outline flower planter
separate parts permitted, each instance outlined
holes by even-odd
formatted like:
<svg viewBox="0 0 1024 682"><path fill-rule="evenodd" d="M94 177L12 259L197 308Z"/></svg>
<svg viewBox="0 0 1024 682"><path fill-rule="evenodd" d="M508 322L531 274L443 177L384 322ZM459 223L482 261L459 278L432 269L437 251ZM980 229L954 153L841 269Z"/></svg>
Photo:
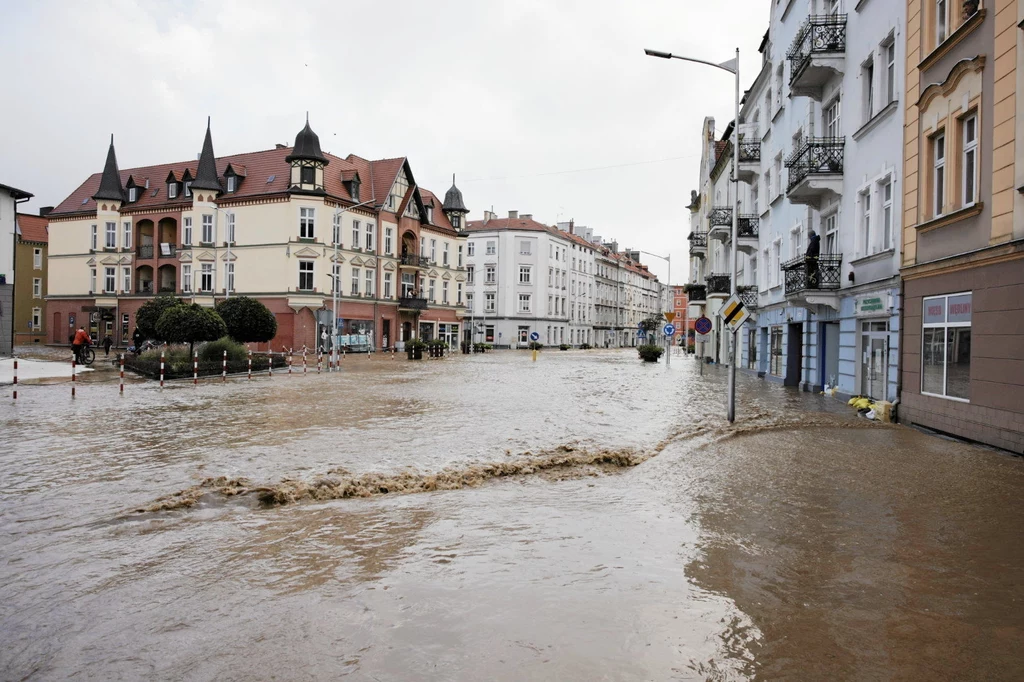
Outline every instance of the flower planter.
<svg viewBox="0 0 1024 682"><path fill-rule="evenodd" d="M409 347L407 350L407 355L409 360L422 360L423 356L423 347L419 346Z"/></svg>

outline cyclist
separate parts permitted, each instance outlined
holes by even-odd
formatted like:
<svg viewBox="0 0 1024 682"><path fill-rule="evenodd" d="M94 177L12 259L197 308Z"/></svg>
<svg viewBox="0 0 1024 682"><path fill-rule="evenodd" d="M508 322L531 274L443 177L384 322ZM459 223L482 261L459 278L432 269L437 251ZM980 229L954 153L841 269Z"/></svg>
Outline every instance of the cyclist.
<svg viewBox="0 0 1024 682"><path fill-rule="evenodd" d="M91 337L84 329L84 327L80 327L74 337L72 345L73 352L77 362L82 365L83 359L81 353L82 353L82 349L91 345Z"/></svg>

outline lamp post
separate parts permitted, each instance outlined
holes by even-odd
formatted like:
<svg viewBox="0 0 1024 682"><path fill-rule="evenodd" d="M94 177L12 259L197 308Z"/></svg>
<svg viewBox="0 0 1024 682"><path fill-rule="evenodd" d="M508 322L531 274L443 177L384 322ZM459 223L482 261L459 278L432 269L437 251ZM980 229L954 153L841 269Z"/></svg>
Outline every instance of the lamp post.
<svg viewBox="0 0 1024 682"><path fill-rule="evenodd" d="M671 253L667 256L662 256L650 252L642 251L640 252L663 260L665 260L668 264L668 286L671 290ZM666 339L667 346L666 355L666 367L670 366L670 363L672 351L672 344L670 340ZM659 291L658 299L660 303L661 296Z"/></svg>
<svg viewBox="0 0 1024 682"><path fill-rule="evenodd" d="M670 53L645 49L645 55L666 59L677 59L702 64L723 70L733 74L735 78L735 105L732 142L732 181L734 188L731 239L731 251L730 292L734 298L738 292L736 278L738 251L736 247L738 236L738 181L737 166L739 150L738 139L740 96L739 48L736 48L735 58L719 64L699 59L681 56ZM730 423L735 422L735 391L738 329L732 332L732 350L729 367L728 378L727 418Z"/></svg>
<svg viewBox="0 0 1024 682"><path fill-rule="evenodd" d="M332 237L334 244L334 258L331 266L332 296L332 316L331 363L336 369L338 360L336 351L338 332L338 310L340 294L340 275L339 252L342 230L340 216L350 210L370 203L374 200L370 200L346 207L340 207L333 213L332 222Z"/></svg>

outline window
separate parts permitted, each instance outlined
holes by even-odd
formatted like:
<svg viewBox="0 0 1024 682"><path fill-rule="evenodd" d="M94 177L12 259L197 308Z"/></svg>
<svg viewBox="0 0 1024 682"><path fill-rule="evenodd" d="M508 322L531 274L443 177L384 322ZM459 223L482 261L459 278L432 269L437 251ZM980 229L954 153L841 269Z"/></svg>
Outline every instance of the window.
<svg viewBox="0 0 1024 682"><path fill-rule="evenodd" d="M840 98L836 97L825 109L824 124L825 122L826 137L834 138L841 136L841 105Z"/></svg>
<svg viewBox="0 0 1024 682"><path fill-rule="evenodd" d="M519 284L531 284L531 266L519 266Z"/></svg>
<svg viewBox="0 0 1024 682"><path fill-rule="evenodd" d="M549 268L548 286L550 287L554 286L554 272L553 268Z"/></svg>
<svg viewBox="0 0 1024 682"><path fill-rule="evenodd" d="M169 199L175 199L177 196L177 183L168 183L168 187L167 192Z"/></svg>
<svg viewBox="0 0 1024 682"><path fill-rule="evenodd" d="M974 113L963 119L961 124L963 145L962 160L962 181L963 193L962 200L964 207L975 203L977 195L977 118Z"/></svg>
<svg viewBox="0 0 1024 682"><path fill-rule="evenodd" d="M837 253L837 228L838 222L836 213L833 213L823 218L824 228L823 244L820 252L824 255L832 255Z"/></svg>
<svg viewBox="0 0 1024 682"><path fill-rule="evenodd" d="M864 114L863 119L865 122L871 119L873 112L874 69L874 63L873 58L863 64L861 70L862 85L864 92Z"/></svg>
<svg viewBox="0 0 1024 682"><path fill-rule="evenodd" d="M92 267L94 268L90 268L90 293L94 293L97 289L96 282L96 277L97 275L96 268Z"/></svg>
<svg viewBox="0 0 1024 682"><path fill-rule="evenodd" d="M433 206L426 206L426 216L428 224L433 224Z"/></svg>
<svg viewBox="0 0 1024 682"><path fill-rule="evenodd" d="M932 150L933 169L932 204L933 216L942 216L944 204L943 200L945 188L945 137L942 131L932 138L931 142Z"/></svg>
<svg viewBox="0 0 1024 682"><path fill-rule="evenodd" d="M42 325L41 324L42 315L41 308L36 307L32 309L32 328L36 330L40 330Z"/></svg>
<svg viewBox="0 0 1024 682"><path fill-rule="evenodd" d="M315 184L316 177L315 168L310 166L303 166L300 170L300 182L303 184Z"/></svg>
<svg viewBox="0 0 1024 682"><path fill-rule="evenodd" d="M757 268L758 260L756 256L751 256L749 262L749 266L750 278L748 284L759 288L758 272ZM681 308L681 303L676 306Z"/></svg>
<svg viewBox="0 0 1024 682"><path fill-rule="evenodd" d="M116 288L116 271L114 267L105 267L104 270L105 277L104 278L104 292L109 293L115 292Z"/></svg>
<svg viewBox="0 0 1024 682"><path fill-rule="evenodd" d="M300 207L300 226L299 237L303 239L315 239L315 208L311 207Z"/></svg>
<svg viewBox="0 0 1024 682"><path fill-rule="evenodd" d="M783 162L781 153L776 156L774 163L774 176L777 181L776 195L779 196L783 193L782 178L782 174Z"/></svg>
<svg viewBox="0 0 1024 682"><path fill-rule="evenodd" d="M335 212L332 217L332 245L336 245L341 246L341 213Z"/></svg>
<svg viewBox="0 0 1024 682"><path fill-rule="evenodd" d="M232 193L236 191L237 183L237 176L228 176L226 180L227 190L228 193Z"/></svg>
<svg viewBox="0 0 1024 682"><path fill-rule="evenodd" d="M436 263L436 239L430 239L430 260L432 263Z"/></svg>
<svg viewBox="0 0 1024 682"><path fill-rule="evenodd" d="M191 189L192 181L187 181L183 183L184 189L184 197L192 197Z"/></svg>
<svg viewBox="0 0 1024 682"><path fill-rule="evenodd" d="M202 231L201 240L203 243L212 244L215 239L213 220L213 215L204 214L202 217Z"/></svg>
<svg viewBox="0 0 1024 682"><path fill-rule="evenodd" d="M234 291L235 289L234 279L235 267L235 263L231 262L225 263L225 283L226 291Z"/></svg>
<svg viewBox="0 0 1024 682"><path fill-rule="evenodd" d="M229 211L226 215L226 226L227 230L226 239L228 243L235 244L235 213Z"/></svg>
<svg viewBox="0 0 1024 682"><path fill-rule="evenodd" d="M471 257L475 256L475 242L468 242L466 246L467 246L467 256Z"/></svg>
<svg viewBox="0 0 1024 682"><path fill-rule="evenodd" d="M390 255L393 251L393 229L388 226L385 230L385 236L384 251L386 255Z"/></svg>
<svg viewBox="0 0 1024 682"><path fill-rule="evenodd" d="M374 230L375 226L374 223L367 222L365 226L365 246L366 250L372 252L374 249Z"/></svg>
<svg viewBox="0 0 1024 682"><path fill-rule="evenodd" d="M774 92L775 96L775 107L773 111L776 112L782 108L783 104L783 87L784 65L780 64L776 70L775 79L775 88Z"/></svg>
<svg viewBox="0 0 1024 682"><path fill-rule="evenodd" d="M527 240L522 240L524 241L520 241L520 252L519 250L520 255L531 255L531 242Z"/></svg>
<svg viewBox="0 0 1024 682"><path fill-rule="evenodd" d="M128 201L133 202L137 201L137 195L138 191L136 187L131 187L128 191Z"/></svg>
<svg viewBox="0 0 1024 682"><path fill-rule="evenodd" d="M766 202L770 203L774 197L772 193L772 176L771 169L768 169L765 173L764 178L765 192L766 198Z"/></svg>
<svg viewBox="0 0 1024 682"><path fill-rule="evenodd" d="M298 289L308 291L314 289L314 262L310 260L300 260L298 264L299 270L299 274Z"/></svg>
<svg viewBox="0 0 1024 682"><path fill-rule="evenodd" d="M122 247L125 249L132 249L132 227L130 221L125 221L123 224L123 240Z"/></svg>
<svg viewBox="0 0 1024 682"><path fill-rule="evenodd" d="M372 297L375 291L374 270L367 268L365 271L365 294Z"/></svg>
<svg viewBox="0 0 1024 682"><path fill-rule="evenodd" d="M496 297L494 292L485 292L485 312L495 312L495 299Z"/></svg>
<svg viewBox="0 0 1024 682"><path fill-rule="evenodd" d="M123 287L122 289L124 293L130 293L131 289L131 267L122 267L122 273Z"/></svg>
<svg viewBox="0 0 1024 682"><path fill-rule="evenodd" d="M891 39L888 43L883 46L883 53L885 57L886 70L885 81L886 93L885 104L889 104L896 100L896 87L895 52L895 40Z"/></svg>
<svg viewBox="0 0 1024 682"><path fill-rule="evenodd" d="M90 249L94 251L98 249L98 227L95 223L91 227L91 243Z"/></svg>
<svg viewBox="0 0 1024 682"><path fill-rule="evenodd" d="M336 262L332 263L331 270L332 289L331 290L332 294L337 293L341 294L342 292L340 285L341 271L341 264Z"/></svg>
<svg viewBox="0 0 1024 682"><path fill-rule="evenodd" d="M885 180L882 186L882 227L883 235L882 250L887 250L893 247L893 180L890 178Z"/></svg>
<svg viewBox="0 0 1024 682"><path fill-rule="evenodd" d="M485 325L485 341L489 343L494 341L495 337L494 334L494 325Z"/></svg>
<svg viewBox="0 0 1024 682"><path fill-rule="evenodd" d="M471 292L466 292L466 304L467 312L473 313L473 304L474 294Z"/></svg>
<svg viewBox="0 0 1024 682"><path fill-rule="evenodd" d="M924 298L922 304L922 393L961 400L969 400L970 375L972 293L967 293Z"/></svg>
<svg viewBox="0 0 1024 682"><path fill-rule="evenodd" d="M432 277L429 281L428 298L431 303L435 302L436 279Z"/></svg>
<svg viewBox="0 0 1024 682"><path fill-rule="evenodd" d="M496 241L486 241L486 255L496 255Z"/></svg>
<svg viewBox="0 0 1024 682"><path fill-rule="evenodd" d="M751 185L750 189L751 207L755 214L760 214L759 205L759 186L756 182Z"/></svg>
<svg viewBox="0 0 1024 682"><path fill-rule="evenodd" d="M392 296L392 273L386 271L383 276L383 297L390 299Z"/></svg>
<svg viewBox="0 0 1024 682"><path fill-rule="evenodd" d="M192 246L193 234L193 221L192 217L185 217L183 220L183 245L188 246Z"/></svg>
<svg viewBox="0 0 1024 682"><path fill-rule="evenodd" d="M469 265L467 268L467 281L470 285L474 284L475 266Z"/></svg>
<svg viewBox="0 0 1024 682"><path fill-rule="evenodd" d="M442 281L442 304L449 304L449 281Z"/></svg>
<svg viewBox="0 0 1024 682"><path fill-rule="evenodd" d="M936 46L942 43L947 38L947 0L936 0L935 4L936 22Z"/></svg>
<svg viewBox="0 0 1024 682"><path fill-rule="evenodd" d="M496 266L492 265L485 265L485 284L492 285L496 283Z"/></svg>
<svg viewBox="0 0 1024 682"><path fill-rule="evenodd" d="M780 285L781 249L781 240L776 240L772 245L770 272L771 278L772 287Z"/></svg>
<svg viewBox="0 0 1024 682"><path fill-rule="evenodd" d="M447 266L449 265L449 243L445 242L443 244L442 265Z"/></svg>
<svg viewBox="0 0 1024 682"><path fill-rule="evenodd" d="M350 294L353 296L358 296L359 292L361 276L361 269L353 267L351 271L351 285Z"/></svg>
<svg viewBox="0 0 1024 682"><path fill-rule="evenodd" d="M201 266L199 291L208 293L213 291L213 263L202 263Z"/></svg>
<svg viewBox="0 0 1024 682"><path fill-rule="evenodd" d="M352 249L359 249L361 242L361 226L360 221L354 220L352 224Z"/></svg>
<svg viewBox="0 0 1024 682"><path fill-rule="evenodd" d="M457 299L456 304L461 306L463 302L463 282L456 282L457 295Z"/></svg>
<svg viewBox="0 0 1024 682"><path fill-rule="evenodd" d="M192 288L191 279L192 281L192 266L189 264L182 264L182 292L190 292Z"/></svg>
<svg viewBox="0 0 1024 682"><path fill-rule="evenodd" d="M464 263L463 258L463 246L459 244L457 254L457 267L462 268Z"/></svg>
<svg viewBox="0 0 1024 682"><path fill-rule="evenodd" d="M33 269L42 269L42 248L33 248Z"/></svg>
<svg viewBox="0 0 1024 682"><path fill-rule="evenodd" d="M862 241L863 249L862 253L866 255L872 253L871 230L871 192L868 190L861 194L860 200L861 206L861 223Z"/></svg>
<svg viewBox="0 0 1024 682"><path fill-rule="evenodd" d="M461 225L461 217L458 215L451 215L451 224L456 230L460 229Z"/></svg>
<svg viewBox="0 0 1024 682"><path fill-rule="evenodd" d="M42 278L33 278L32 283L32 297L37 299L42 298Z"/></svg>

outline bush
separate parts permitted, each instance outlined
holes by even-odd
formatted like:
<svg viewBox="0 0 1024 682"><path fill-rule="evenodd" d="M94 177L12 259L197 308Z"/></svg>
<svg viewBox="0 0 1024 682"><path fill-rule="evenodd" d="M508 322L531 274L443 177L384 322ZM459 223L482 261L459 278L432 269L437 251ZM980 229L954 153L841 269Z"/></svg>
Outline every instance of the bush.
<svg viewBox="0 0 1024 682"><path fill-rule="evenodd" d="M159 361L163 352L165 363L174 362L191 361L191 357L188 348L182 345L171 345L173 346L160 347L151 349L144 352L139 355L139 359L149 361Z"/></svg>
<svg viewBox="0 0 1024 682"><path fill-rule="evenodd" d="M657 362L662 354L664 353L664 349L662 346L654 344L645 344L637 347L639 358L646 362Z"/></svg>
<svg viewBox="0 0 1024 682"><path fill-rule="evenodd" d="M225 323L213 309L194 304L188 305L183 304L167 308L157 322L156 327L160 338L173 343L189 343L191 352L194 348L194 343L215 340L226 335L227 329Z"/></svg>
<svg viewBox="0 0 1024 682"><path fill-rule="evenodd" d="M449 349L449 344L441 339L433 339L428 341L427 341L425 345L430 347L435 348L439 347L443 349Z"/></svg>
<svg viewBox="0 0 1024 682"><path fill-rule="evenodd" d="M542 350L544 346L542 343L535 341L530 341L527 347L531 350Z"/></svg>
<svg viewBox="0 0 1024 682"><path fill-rule="evenodd" d="M136 313L136 328L146 340L150 338L165 341L171 340L161 337L157 329L157 324L160 318L168 309L185 304L182 300L170 295L159 295L142 305Z"/></svg>
<svg viewBox="0 0 1024 682"><path fill-rule="evenodd" d="M205 344L199 349L199 357L201 361L206 362L222 361L224 351L228 350L228 358L229 362L233 362L245 360L248 355L248 349L243 345L224 335L223 337Z"/></svg>
<svg viewBox="0 0 1024 682"><path fill-rule="evenodd" d="M407 350L415 348L419 348L424 349L429 345L421 339L416 338L405 342L405 349Z"/></svg>
<svg viewBox="0 0 1024 682"><path fill-rule="evenodd" d="M570 350L571 346L568 344L562 343L564 344L560 344L559 348L561 351L565 351Z"/></svg>
<svg viewBox="0 0 1024 682"><path fill-rule="evenodd" d="M275 317L264 304L255 299L244 296L240 296L222 301L216 305L216 311L223 319L227 327L227 332L230 337L242 343L255 342L269 342L274 338L277 332L277 323Z"/></svg>
<svg viewBox="0 0 1024 682"><path fill-rule="evenodd" d="M583 343L585 344L581 344L580 349L585 350L589 350L593 348L592 344L587 343Z"/></svg>

